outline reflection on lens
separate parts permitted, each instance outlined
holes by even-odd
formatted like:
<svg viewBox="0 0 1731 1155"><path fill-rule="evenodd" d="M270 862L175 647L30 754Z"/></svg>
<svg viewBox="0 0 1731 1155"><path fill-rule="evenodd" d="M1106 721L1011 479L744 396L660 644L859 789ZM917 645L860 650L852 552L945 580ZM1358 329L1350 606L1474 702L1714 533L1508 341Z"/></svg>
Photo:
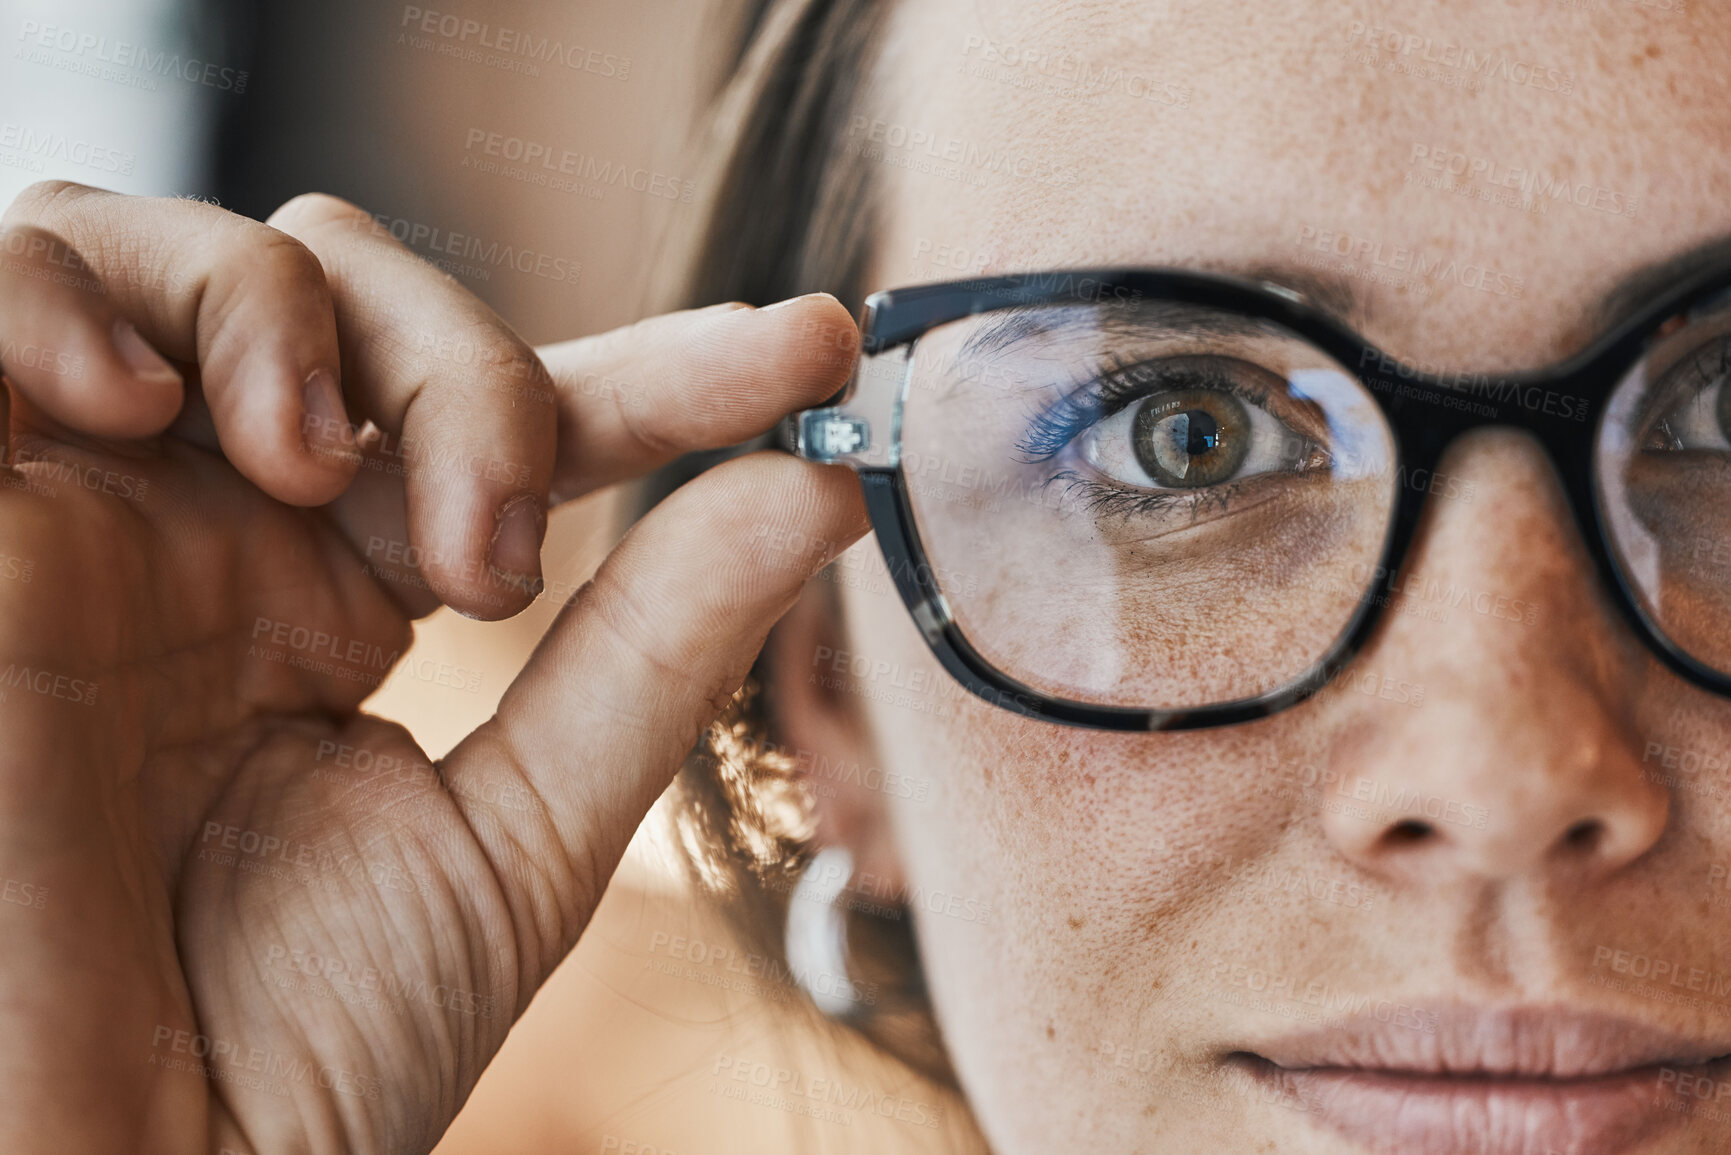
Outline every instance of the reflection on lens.
<svg viewBox="0 0 1731 1155"><path fill-rule="evenodd" d="M1151 478L1170 487L1193 488L1225 482L1237 472L1249 450L1249 418L1242 404L1227 393L1205 390L1186 390L1157 394L1140 402L1135 413L1133 441L1138 461Z"/></svg>
<svg viewBox="0 0 1731 1155"><path fill-rule="evenodd" d="M1646 616L1679 648L1719 672L1731 672L1731 633L1726 616L1731 609L1731 389L1725 385L1731 362L1731 315L1697 317L1655 345L1617 387L1610 399L1596 445L1600 503L1615 559Z"/></svg>
<svg viewBox="0 0 1731 1155"><path fill-rule="evenodd" d="M1192 708L1250 698L1282 688L1312 670L1347 628L1373 583L1390 522L1396 486L1391 436L1376 404L1353 375L1303 339L1270 323L1188 306L1138 302L1002 310L936 329L915 346L903 415L901 465L923 545L962 634L998 670L1046 695L1085 703L1157 709Z"/></svg>

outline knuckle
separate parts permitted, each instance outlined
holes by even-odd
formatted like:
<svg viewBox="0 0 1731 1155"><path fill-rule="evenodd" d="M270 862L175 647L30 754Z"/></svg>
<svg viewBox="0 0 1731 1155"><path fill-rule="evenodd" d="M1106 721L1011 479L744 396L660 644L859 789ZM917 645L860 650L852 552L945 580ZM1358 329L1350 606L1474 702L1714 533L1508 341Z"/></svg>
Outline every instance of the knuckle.
<svg viewBox="0 0 1731 1155"><path fill-rule="evenodd" d="M317 256L297 238L268 227L254 226L247 231L255 233L248 246L247 263L260 270L267 276L300 287L315 287L321 292L326 289L324 269Z"/></svg>
<svg viewBox="0 0 1731 1155"><path fill-rule="evenodd" d="M647 454L658 459L672 458L683 452L685 448L677 438L660 430L650 416L631 404L624 390L613 391L611 399L621 426L632 440Z"/></svg>
<svg viewBox="0 0 1731 1155"><path fill-rule="evenodd" d="M46 225L66 217L78 201L100 190L70 181L54 179L36 182L28 186L18 194L0 220L0 224L8 226L23 223Z"/></svg>
<svg viewBox="0 0 1731 1155"><path fill-rule="evenodd" d="M475 347L476 364L481 371L498 372L521 371L531 364L539 365L539 360L531 349L512 334L495 325L478 326L472 337Z"/></svg>
<svg viewBox="0 0 1731 1155"><path fill-rule="evenodd" d="M217 360L237 355L240 346L255 339L257 334L231 322L248 303L258 301L260 292L273 299L282 317L325 318L333 315L330 290L321 261L299 240L268 226L247 220L240 234L224 245L222 255L206 275L209 291L201 303L200 326L208 322L214 335L208 355Z"/></svg>
<svg viewBox="0 0 1731 1155"><path fill-rule="evenodd" d="M475 395L472 384L514 399L513 408L522 408L525 401L529 413L551 413L557 397L554 379L539 354L500 319L489 314L485 320L416 332L404 321L403 345L418 381L417 395L432 385L452 385L452 376L447 366L455 365L462 370L461 387L446 392L447 399L472 405Z"/></svg>
<svg viewBox="0 0 1731 1155"><path fill-rule="evenodd" d="M267 222L272 227L293 235L313 232L332 225L351 228L363 223L372 224L372 217L361 208L337 196L319 192L308 192L293 197L273 212Z"/></svg>

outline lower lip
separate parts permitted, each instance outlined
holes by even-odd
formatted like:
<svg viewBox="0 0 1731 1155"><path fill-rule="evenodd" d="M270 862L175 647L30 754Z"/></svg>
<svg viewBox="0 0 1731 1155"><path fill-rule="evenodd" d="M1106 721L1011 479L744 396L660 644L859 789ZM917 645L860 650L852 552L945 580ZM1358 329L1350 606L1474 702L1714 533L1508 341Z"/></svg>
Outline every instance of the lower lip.
<svg viewBox="0 0 1731 1155"><path fill-rule="evenodd" d="M1728 1061L1673 1069L1682 1077L1661 1084L1661 1068L1654 1066L1597 1077L1563 1080L1452 1077L1383 1073L1337 1068L1282 1069L1263 1059L1245 1057L1241 1063L1259 1083L1367 1151L1405 1155L1450 1155L1462 1151L1487 1155L1614 1155L1684 1127L1693 1113L1712 1109ZM1707 1099L1698 1097L1702 1079L1713 1089Z"/></svg>

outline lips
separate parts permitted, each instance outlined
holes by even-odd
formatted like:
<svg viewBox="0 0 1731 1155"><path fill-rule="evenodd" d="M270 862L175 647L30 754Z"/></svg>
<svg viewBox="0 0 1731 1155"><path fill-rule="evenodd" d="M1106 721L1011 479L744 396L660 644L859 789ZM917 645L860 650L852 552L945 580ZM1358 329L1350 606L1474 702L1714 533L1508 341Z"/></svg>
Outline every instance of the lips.
<svg viewBox="0 0 1731 1155"><path fill-rule="evenodd" d="M1687 1124L1691 1117L1723 1117L1724 1130L1731 1132L1731 1044L1665 1032L1615 1017L1531 1008L1479 1011L1451 1006L1408 1010L1398 1025L1369 1015L1346 1018L1339 1027L1274 1039L1232 1056L1233 1064L1366 1152L1408 1155L1608 1155L1630 1151Z"/></svg>

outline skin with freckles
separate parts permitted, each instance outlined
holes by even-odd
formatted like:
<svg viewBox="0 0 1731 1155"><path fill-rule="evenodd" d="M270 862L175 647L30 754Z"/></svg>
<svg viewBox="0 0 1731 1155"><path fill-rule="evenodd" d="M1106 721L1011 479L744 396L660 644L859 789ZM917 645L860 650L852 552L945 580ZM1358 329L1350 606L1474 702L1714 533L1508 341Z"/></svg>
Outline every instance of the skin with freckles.
<svg viewBox="0 0 1731 1155"><path fill-rule="evenodd" d="M1535 611L1510 620L1456 606L1444 614L1390 611L1342 686L1255 724L1156 736L1083 731L1021 718L953 690L894 594L848 585L839 622L802 607L774 640L778 709L794 744L853 756L933 784L929 802L848 791L820 801L825 838L845 842L883 891L964 897L989 918L958 917L941 901L911 903L932 999L953 1062L987 1139L1000 1155L1057 1151L1343 1152L1386 1149L1330 1129L1296 1098L1268 1095L1228 1058L1317 1027L1338 1000L1366 997L1423 1033L1427 1007L1542 1008L1611 1015L1700 1041L1703 1057L1731 1052L1731 1001L1627 985L1608 961L1624 951L1715 974L1731 970L1731 942L1713 902L1712 866L1731 855L1731 819L1710 791L1660 782L1650 746L1721 752L1731 740L1731 705L1664 671L1603 595L1553 470L1535 441L1511 430L1480 430L1454 443L1441 470L1471 488L1471 500L1433 497L1408 567L1416 578L1520 600ZM883 203L868 290L996 272L1110 265L1169 265L1325 281L1345 320L1392 354L1431 368L1496 371L1546 365L1582 347L1603 325L1601 299L1625 276L1731 233L1731 105L1722 68L1731 22L1705 6L1440 4L1419 6L1018 4L989 0L923 0L896 10L854 135L872 142ZM1613 191L1620 212L1560 201L1538 211L1436 186L1415 145ZM1664 1128L1614 1132L1592 1151L1723 1151L1731 1125L1699 1110ZM1109 89L1089 104L1029 56L1124 68L1182 102ZM816 679L825 645L943 688L899 703L868 680ZM1024 156L1023 175L920 165L912 132ZM1390 269L1396 248L1490 269L1487 288ZM1484 80L1446 63L1449 46L1530 66ZM1450 807L1418 828L1377 800L1403 791ZM1387 31L1430 46L1368 55Z"/></svg>

